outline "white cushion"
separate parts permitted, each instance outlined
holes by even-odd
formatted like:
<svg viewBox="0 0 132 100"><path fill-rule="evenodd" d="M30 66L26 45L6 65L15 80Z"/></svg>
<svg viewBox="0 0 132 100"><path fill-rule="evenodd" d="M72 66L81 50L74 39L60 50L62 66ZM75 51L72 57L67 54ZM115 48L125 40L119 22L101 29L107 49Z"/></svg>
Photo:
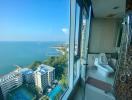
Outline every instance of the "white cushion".
<svg viewBox="0 0 132 100"><path fill-rule="evenodd" d="M106 56L105 53L101 53L101 55L100 53L98 58L99 60L99 64L102 65L108 65L108 61Z"/></svg>

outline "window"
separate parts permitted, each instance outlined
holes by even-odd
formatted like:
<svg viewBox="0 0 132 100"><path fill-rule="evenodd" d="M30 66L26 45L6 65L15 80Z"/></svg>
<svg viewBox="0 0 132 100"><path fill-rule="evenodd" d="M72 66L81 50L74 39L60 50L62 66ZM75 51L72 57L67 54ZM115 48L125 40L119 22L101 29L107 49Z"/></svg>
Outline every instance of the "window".
<svg viewBox="0 0 132 100"><path fill-rule="evenodd" d="M8 3L5 1L0 1L0 70L0 84L5 82L0 88L1 91L9 91L5 94L1 94L5 97L2 98L17 99L20 95L24 99L37 99L44 100L48 98L58 100L62 95L69 87L68 82L68 65L69 57L68 59L69 49L69 26L70 28L69 21L70 23L69 16L70 15L69 8L70 0L52 1L47 0L41 1L29 1L25 0L19 1L13 0L11 1L9 0ZM9 78L10 75L17 78ZM14 87L10 86L11 82ZM9 80L11 81L6 81L6 79Z"/></svg>
<svg viewBox="0 0 132 100"><path fill-rule="evenodd" d="M91 11L91 7L88 8L90 8L89 11L88 15L85 8L81 8L77 3L76 0L71 0L70 9L70 39L69 48L70 46L69 51L69 88L68 90L70 91L67 91L63 98L64 98L64 100L69 96L72 90L74 90L74 88L78 79L79 79L80 74L85 74L84 70L85 72L86 70L81 67L86 67L83 65L87 62L82 62L81 60L86 60L87 53L86 53L88 44L86 43L89 35L88 36L89 32L89 29L87 29L88 25L90 25ZM76 51L75 46L77 47L77 51L78 51L76 54ZM76 46L76 40L78 44ZM79 51L79 49L80 49L82 50ZM83 75L84 77L86 76L84 75ZM79 54L79 58L78 56ZM85 56L85 59L84 58Z"/></svg>
<svg viewBox="0 0 132 100"><path fill-rule="evenodd" d="M79 39L78 41L79 33L79 29L80 15L80 7L78 3L76 3L76 19L75 26L76 24L75 29L76 29L75 32L75 55L78 55L78 47L79 43L78 45Z"/></svg>
<svg viewBox="0 0 132 100"><path fill-rule="evenodd" d="M75 53L74 58L75 56L74 61L74 81L76 79L77 75L77 66L79 58L78 51L79 53L78 49L79 51L79 44L80 46L79 41L79 37L78 39L79 35L79 29L80 15L80 5L79 7L78 3L76 3L76 10L75 14L76 12L75 16L76 14L75 19L75 45L74 46L75 50L74 55Z"/></svg>

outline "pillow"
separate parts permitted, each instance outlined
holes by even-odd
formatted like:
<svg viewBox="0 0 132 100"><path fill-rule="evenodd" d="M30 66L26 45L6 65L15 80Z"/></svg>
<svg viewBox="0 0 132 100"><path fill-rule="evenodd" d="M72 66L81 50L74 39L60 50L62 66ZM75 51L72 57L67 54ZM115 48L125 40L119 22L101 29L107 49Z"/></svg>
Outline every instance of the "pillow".
<svg viewBox="0 0 132 100"><path fill-rule="evenodd" d="M99 64L104 65L108 65L108 63L106 55L104 53L100 53L102 54L99 54Z"/></svg>

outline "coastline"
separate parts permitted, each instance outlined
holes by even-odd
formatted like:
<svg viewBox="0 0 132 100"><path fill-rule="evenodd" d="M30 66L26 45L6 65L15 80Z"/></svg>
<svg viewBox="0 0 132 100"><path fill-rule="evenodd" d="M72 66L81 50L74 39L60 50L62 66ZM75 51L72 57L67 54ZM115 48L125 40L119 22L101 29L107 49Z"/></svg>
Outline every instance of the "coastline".
<svg viewBox="0 0 132 100"><path fill-rule="evenodd" d="M60 52L56 51L56 49L51 49L51 47L58 45L60 45L64 43L56 42L41 42L39 45L38 42L28 42L24 41L26 42L0 42L0 48L1 46L0 55L1 55L0 62L1 62L0 65L0 69L3 69L1 70L0 71L0 76L2 76L9 73L9 72L14 70L15 68L16 70L16 66L13 65L18 65L22 67L23 68L29 65L35 61L42 61L46 59L51 56L56 56L60 55Z"/></svg>
<svg viewBox="0 0 132 100"><path fill-rule="evenodd" d="M67 47L63 45L59 45L61 46L56 46L50 47L56 49L56 51L60 52L62 55L66 55L65 54L67 50Z"/></svg>

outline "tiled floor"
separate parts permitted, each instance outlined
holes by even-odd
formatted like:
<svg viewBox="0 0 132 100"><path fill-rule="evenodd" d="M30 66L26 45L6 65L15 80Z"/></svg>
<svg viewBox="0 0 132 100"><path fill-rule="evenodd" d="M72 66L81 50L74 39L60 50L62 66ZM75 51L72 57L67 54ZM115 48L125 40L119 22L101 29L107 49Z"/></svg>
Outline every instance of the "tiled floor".
<svg viewBox="0 0 132 100"><path fill-rule="evenodd" d="M106 92L89 84L86 84L85 90L83 87L79 87L77 92L74 97L75 97L74 100L115 100L114 96L110 93L104 93ZM89 70L88 69L87 76L89 76L99 80L103 81L109 84L113 85L114 81L114 76L109 77L105 77L100 74L97 70L96 68L93 68Z"/></svg>
<svg viewBox="0 0 132 100"><path fill-rule="evenodd" d="M107 94L103 91L99 89L88 84L86 85L85 94L85 99L84 96L84 89L83 88L79 88L77 94L73 97L75 97L74 100L115 100L114 96L111 94L107 93Z"/></svg>
<svg viewBox="0 0 132 100"><path fill-rule="evenodd" d="M103 81L112 85L114 84L114 75L112 75L108 77L103 76L100 72L99 74L99 71L95 68L97 67L95 67L88 69L87 76L88 77L89 76L99 80Z"/></svg>

